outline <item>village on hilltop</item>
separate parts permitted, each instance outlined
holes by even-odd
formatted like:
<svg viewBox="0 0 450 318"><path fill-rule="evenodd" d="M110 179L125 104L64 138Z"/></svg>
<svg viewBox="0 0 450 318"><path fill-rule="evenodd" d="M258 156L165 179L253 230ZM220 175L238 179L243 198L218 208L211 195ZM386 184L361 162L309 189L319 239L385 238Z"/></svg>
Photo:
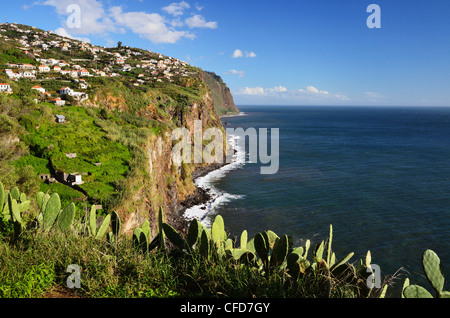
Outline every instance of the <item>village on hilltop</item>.
<svg viewBox="0 0 450 318"><path fill-rule="evenodd" d="M137 87L151 83L166 82L173 82L177 78L188 77L194 73L187 62L181 60L145 50L126 47L119 42L117 48L106 48L59 35L51 31L45 31L14 23L0 23L0 41L7 45L9 43L20 50L21 54L26 57L29 61L19 63L10 60L2 62L0 66L0 92L13 94L13 90L10 84L2 82L2 78L17 81L24 79L40 83L35 85L31 89L39 92L42 97L57 105L64 105L68 96L80 102L86 101L89 97L86 91L90 86L89 79L96 77L122 77L133 85ZM43 87L46 80L64 80L73 87L63 86L58 90L49 92Z"/></svg>

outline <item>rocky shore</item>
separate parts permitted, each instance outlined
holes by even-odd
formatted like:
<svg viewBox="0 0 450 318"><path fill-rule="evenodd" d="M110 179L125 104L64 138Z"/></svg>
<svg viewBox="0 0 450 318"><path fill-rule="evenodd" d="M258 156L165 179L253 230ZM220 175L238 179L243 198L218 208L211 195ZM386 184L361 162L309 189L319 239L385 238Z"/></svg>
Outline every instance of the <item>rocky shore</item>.
<svg viewBox="0 0 450 318"><path fill-rule="evenodd" d="M178 206L176 213L168 220L171 225L181 234L186 235L190 222L183 215L188 208L208 202L211 198L208 189L204 189L197 186L195 192L189 196L182 202ZM196 168L192 175L194 182L198 178L202 177L206 175L210 172L220 168L226 165L228 163L216 163L209 165Z"/></svg>

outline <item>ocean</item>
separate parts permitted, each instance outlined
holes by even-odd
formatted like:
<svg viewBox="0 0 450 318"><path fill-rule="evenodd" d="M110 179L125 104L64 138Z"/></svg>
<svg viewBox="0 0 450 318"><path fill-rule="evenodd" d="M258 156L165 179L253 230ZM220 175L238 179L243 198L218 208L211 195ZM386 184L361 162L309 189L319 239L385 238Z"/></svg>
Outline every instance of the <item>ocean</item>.
<svg viewBox="0 0 450 318"><path fill-rule="evenodd" d="M243 115L222 118L228 128L275 128L279 128L279 168L276 174L260 174L260 162L247 162L248 149L237 148L233 163L196 180L198 185L209 189L213 195L214 201L186 210L186 218L196 217L208 226L218 213L223 217L226 229L231 237L239 236L243 230L247 230L250 238L260 231L271 230L280 235L286 234L294 237L294 246L299 246L309 239L313 246L328 238L329 226L333 226L333 248L338 259L354 251L353 261L363 258L370 249L373 264L380 266L382 276L397 274L396 285L401 285L406 277L432 291L425 279L421 264L422 253L427 249L432 249L439 255L446 282L445 288L449 291L450 266L450 108L422 107L290 106L240 106Z"/></svg>

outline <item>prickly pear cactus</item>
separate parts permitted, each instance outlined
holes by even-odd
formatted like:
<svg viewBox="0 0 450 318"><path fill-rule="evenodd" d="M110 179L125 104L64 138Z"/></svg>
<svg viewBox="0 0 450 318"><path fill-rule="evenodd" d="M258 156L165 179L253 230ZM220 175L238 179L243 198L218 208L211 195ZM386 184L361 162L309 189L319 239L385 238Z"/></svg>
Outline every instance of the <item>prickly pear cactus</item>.
<svg viewBox="0 0 450 318"><path fill-rule="evenodd" d="M282 264L285 260L287 256L289 249L288 235L283 235L281 238L276 240L274 244L272 253L271 258L271 265L274 266L278 266Z"/></svg>
<svg viewBox="0 0 450 318"><path fill-rule="evenodd" d="M219 215L218 214L215 218L211 228L211 237L217 248L220 244L226 240L226 235L223 218Z"/></svg>
<svg viewBox="0 0 450 318"><path fill-rule="evenodd" d="M190 224L189 227L188 231L187 240L188 243L191 248L200 241L201 236L203 228L203 226L197 219L193 219Z"/></svg>
<svg viewBox="0 0 450 318"><path fill-rule="evenodd" d="M45 207L45 209L43 213L43 222L44 230L47 231L51 229L58 216L60 212L61 206L60 198L58 194L57 193L53 193L47 203Z"/></svg>
<svg viewBox="0 0 450 318"><path fill-rule="evenodd" d="M164 215L162 207L160 207L159 212L158 219L159 237L159 247L161 251L165 249L165 238L163 226L164 220Z"/></svg>
<svg viewBox="0 0 450 318"><path fill-rule="evenodd" d="M268 260L269 248L269 244L267 236L267 234L265 235L264 231L263 233L258 233L255 235L254 242L255 249L257 254L260 259L264 262Z"/></svg>
<svg viewBox="0 0 450 318"><path fill-rule="evenodd" d="M103 238L106 233L108 228L110 224L111 218L111 214L108 214L103 221L102 224L99 229L96 235L96 238L99 239Z"/></svg>
<svg viewBox="0 0 450 318"><path fill-rule="evenodd" d="M118 236L120 234L121 226L121 222L119 214L117 212L113 211L111 214L111 226L112 232L114 236Z"/></svg>
<svg viewBox="0 0 450 318"><path fill-rule="evenodd" d="M76 212L76 208L74 203L70 203L63 209L55 222L54 227L58 230L62 232L66 231L69 229L73 222L75 213Z"/></svg>
<svg viewBox="0 0 450 318"><path fill-rule="evenodd" d="M444 277L441 271L440 264L440 260L438 256L433 250L427 249L424 253L422 259L423 267L426 275L431 284L438 294L443 290L444 282Z"/></svg>
<svg viewBox="0 0 450 318"><path fill-rule="evenodd" d="M89 219L88 228L91 236L96 236L97 232L96 217L96 209L95 205L92 205L89 215Z"/></svg>
<svg viewBox="0 0 450 318"><path fill-rule="evenodd" d="M186 242L181 236L173 227L166 223L163 223L163 227L165 235L166 235L171 242L179 248L183 249L184 248L187 246Z"/></svg>

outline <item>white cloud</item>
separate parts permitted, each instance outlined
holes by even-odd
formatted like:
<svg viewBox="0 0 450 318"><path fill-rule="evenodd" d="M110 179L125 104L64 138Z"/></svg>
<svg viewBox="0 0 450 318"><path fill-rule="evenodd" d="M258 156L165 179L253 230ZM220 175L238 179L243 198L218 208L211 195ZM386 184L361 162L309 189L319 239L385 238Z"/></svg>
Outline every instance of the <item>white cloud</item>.
<svg viewBox="0 0 450 318"><path fill-rule="evenodd" d="M60 27L53 32L56 34L65 37L77 40L84 42L90 43L90 39L89 38L85 38L75 37L69 34L64 28Z"/></svg>
<svg viewBox="0 0 450 318"><path fill-rule="evenodd" d="M242 50L238 49L237 49L233 52L232 56L233 58L237 58L244 57L244 56L248 58L255 58L257 56L256 53L252 52L246 52L248 51L243 52Z"/></svg>
<svg viewBox="0 0 450 318"><path fill-rule="evenodd" d="M162 10L174 16L179 16L184 14L184 10L190 8L190 6L187 2L183 1L178 3L173 3L167 6L162 8Z"/></svg>
<svg viewBox="0 0 450 318"><path fill-rule="evenodd" d="M193 39L195 37L193 34L186 31L178 31L171 29L166 25L164 17L156 13L134 12L123 12L121 7L114 7L110 9L112 16L117 24L129 28L135 33L140 35L143 37L148 39L154 43L174 43L184 37Z"/></svg>
<svg viewBox="0 0 450 318"><path fill-rule="evenodd" d="M210 22L206 22L206 20L200 15L195 15L191 17L186 19L185 22L189 28L204 28L215 29L218 27L217 22L212 21Z"/></svg>
<svg viewBox="0 0 450 318"><path fill-rule="evenodd" d="M363 95L365 100L372 101L370 102L375 102L381 100L385 98L382 94L375 92L364 92Z"/></svg>
<svg viewBox="0 0 450 318"><path fill-rule="evenodd" d="M264 95L265 93L265 89L261 87L256 87L252 88L248 87L243 87L245 88L241 89L240 94L247 95Z"/></svg>
<svg viewBox="0 0 450 318"><path fill-rule="evenodd" d="M300 89L290 90L283 86L276 86L271 88L255 87L244 87L232 93L238 97L246 98L247 103L253 101L260 102L269 102L274 103L278 102L282 103L295 104L308 103L317 104L338 103L350 101L350 99L345 95L340 93L332 94L325 90L320 90L313 86L308 86L304 89ZM254 98L251 100L247 99L249 98Z"/></svg>
<svg viewBox="0 0 450 318"><path fill-rule="evenodd" d="M225 73L227 75L238 75L240 79L241 78L245 77L245 71L238 71L234 69L232 69Z"/></svg>
<svg viewBox="0 0 450 318"><path fill-rule="evenodd" d="M71 34L103 34L107 32L113 32L117 31L114 24L106 13L102 3L97 0L47 0L39 4L44 5L51 6L56 9L57 13L62 19L62 23L64 28L69 30ZM67 10L74 8L75 5L79 10L80 27L70 27L67 22L68 17L77 17L74 10Z"/></svg>
<svg viewBox="0 0 450 318"><path fill-rule="evenodd" d="M312 86L308 86L306 87L306 91L310 93L317 94L329 95L329 92L327 91L322 90L318 90L316 87ZM300 92L304 92L305 90L301 89L299 89Z"/></svg>
<svg viewBox="0 0 450 318"><path fill-rule="evenodd" d="M173 19L170 23L170 25L174 28L180 27L184 26L184 22L182 21L178 18L177 19Z"/></svg>
<svg viewBox="0 0 450 318"><path fill-rule="evenodd" d="M271 89L274 92L287 92L287 88L282 86L277 86Z"/></svg>
<svg viewBox="0 0 450 318"><path fill-rule="evenodd" d="M237 49L233 52L232 57L233 58L238 58L243 56L243 52L239 49Z"/></svg>
<svg viewBox="0 0 450 318"><path fill-rule="evenodd" d="M319 90L316 88L312 86L307 86L306 89L308 92L315 93L319 93Z"/></svg>
<svg viewBox="0 0 450 318"><path fill-rule="evenodd" d="M206 21L204 17L200 15L194 15L184 21L179 18L191 7L186 1L176 2L162 8L162 14L151 12L140 11L134 12L125 12L121 6L109 6L110 1L102 0L43 0L38 2L33 3L33 5L44 5L53 7L61 20L61 27L58 32L62 33L65 31L69 35L74 37L80 35L98 34L106 38L112 33L125 33L129 30L155 43L175 43L181 39L186 38L192 39L196 36L189 30L195 28L202 28L217 29L217 22L211 21ZM80 23L72 23L74 18ZM166 13L170 18L166 17Z"/></svg>

